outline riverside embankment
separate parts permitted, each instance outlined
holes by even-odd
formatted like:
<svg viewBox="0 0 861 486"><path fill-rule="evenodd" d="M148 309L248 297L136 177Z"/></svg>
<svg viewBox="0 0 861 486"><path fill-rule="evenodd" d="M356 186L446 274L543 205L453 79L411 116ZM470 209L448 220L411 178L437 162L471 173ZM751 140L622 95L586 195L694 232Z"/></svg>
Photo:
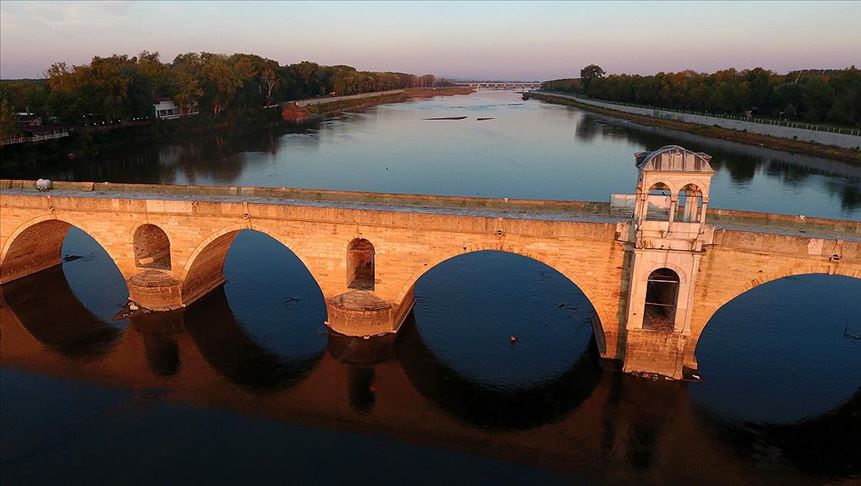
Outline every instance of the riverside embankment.
<svg viewBox="0 0 861 486"><path fill-rule="evenodd" d="M317 115L327 115L350 108L357 108L381 104L407 101L413 99L420 99L438 96L467 95L473 92L472 88L467 86L451 86L453 87L400 89L351 95L314 98L282 103L282 118L289 121L302 121Z"/></svg>
<svg viewBox="0 0 861 486"><path fill-rule="evenodd" d="M575 106L583 109L633 121L646 125L663 127L711 137L768 147L774 149L838 159L861 164L861 136L752 122L671 111L623 105L554 92L530 92L524 96L553 103Z"/></svg>

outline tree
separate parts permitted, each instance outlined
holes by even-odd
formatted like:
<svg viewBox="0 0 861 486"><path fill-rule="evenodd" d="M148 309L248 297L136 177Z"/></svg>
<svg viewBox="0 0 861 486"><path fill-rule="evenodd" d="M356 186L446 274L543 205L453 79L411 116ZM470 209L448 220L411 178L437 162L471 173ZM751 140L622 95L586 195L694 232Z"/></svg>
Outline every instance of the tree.
<svg viewBox="0 0 861 486"><path fill-rule="evenodd" d="M186 114L192 111L204 94L203 90L201 86L202 70L202 63L200 57L197 53L188 53L178 55L174 60L171 66L171 76L176 86L175 100L177 105L180 109L181 113Z"/></svg>
<svg viewBox="0 0 861 486"><path fill-rule="evenodd" d="M0 101L0 141L4 141L16 136L18 134L17 121L11 107L5 98Z"/></svg>
<svg viewBox="0 0 861 486"><path fill-rule="evenodd" d="M603 78L606 74L604 70L599 66L595 64L591 64L581 69L580 73L580 77L581 83L584 88L588 90L589 86L593 80Z"/></svg>
<svg viewBox="0 0 861 486"><path fill-rule="evenodd" d="M216 116L226 109L234 98L238 88L242 87L242 79L239 74L223 55L207 53L201 53L201 69L203 90L204 94L203 101Z"/></svg>

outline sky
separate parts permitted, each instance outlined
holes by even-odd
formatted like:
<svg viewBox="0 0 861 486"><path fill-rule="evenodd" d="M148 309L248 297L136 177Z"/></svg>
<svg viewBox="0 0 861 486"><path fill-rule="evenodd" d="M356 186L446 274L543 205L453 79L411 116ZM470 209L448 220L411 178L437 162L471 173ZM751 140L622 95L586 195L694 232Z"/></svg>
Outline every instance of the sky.
<svg viewBox="0 0 861 486"><path fill-rule="evenodd" d="M578 76L581 67L596 62L609 73L652 73L690 69L707 72L730 67L741 69L760 66L780 72L803 68L841 68L861 63L861 2L766 2L762 3L720 2L547 2L487 2L465 3L431 2L329 3L277 2L22 2L2 0L0 4L0 79L42 77L51 63L86 64L93 56L134 55L143 50L158 51L166 63L182 52L254 53L286 64L307 60L325 64L348 64L362 70L428 73L464 79L542 80Z"/></svg>

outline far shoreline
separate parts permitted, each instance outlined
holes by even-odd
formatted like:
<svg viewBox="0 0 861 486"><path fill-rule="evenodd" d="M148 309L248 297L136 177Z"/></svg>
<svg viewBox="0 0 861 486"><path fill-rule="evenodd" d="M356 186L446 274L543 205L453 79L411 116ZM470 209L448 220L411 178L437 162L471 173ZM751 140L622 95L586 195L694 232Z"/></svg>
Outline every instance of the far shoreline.
<svg viewBox="0 0 861 486"><path fill-rule="evenodd" d="M861 152L854 150L796 140L783 139L766 135L742 132L722 127L701 125L674 120L670 120L638 115L584 104L568 98L559 97L549 93L540 93L530 92L524 96L550 103L571 106L587 111L601 114L615 118L627 120L646 126L668 128L702 136L769 148L786 152L806 154L830 159L834 159L861 165Z"/></svg>

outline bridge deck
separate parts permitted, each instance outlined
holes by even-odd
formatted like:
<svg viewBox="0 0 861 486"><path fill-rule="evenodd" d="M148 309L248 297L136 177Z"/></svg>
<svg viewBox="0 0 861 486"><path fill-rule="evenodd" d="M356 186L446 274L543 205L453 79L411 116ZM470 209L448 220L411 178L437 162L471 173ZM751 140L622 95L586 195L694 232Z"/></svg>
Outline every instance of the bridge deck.
<svg viewBox="0 0 861 486"><path fill-rule="evenodd" d="M551 221L617 223L631 220L631 211L611 209L608 202L514 199L341 191L289 188L139 184L76 182L55 181L51 191L38 192L33 181L11 180L0 180L0 190L7 195L16 194L34 196L163 200L184 201L235 202L385 211ZM719 229L861 242L861 221L850 221L709 208L708 222Z"/></svg>

